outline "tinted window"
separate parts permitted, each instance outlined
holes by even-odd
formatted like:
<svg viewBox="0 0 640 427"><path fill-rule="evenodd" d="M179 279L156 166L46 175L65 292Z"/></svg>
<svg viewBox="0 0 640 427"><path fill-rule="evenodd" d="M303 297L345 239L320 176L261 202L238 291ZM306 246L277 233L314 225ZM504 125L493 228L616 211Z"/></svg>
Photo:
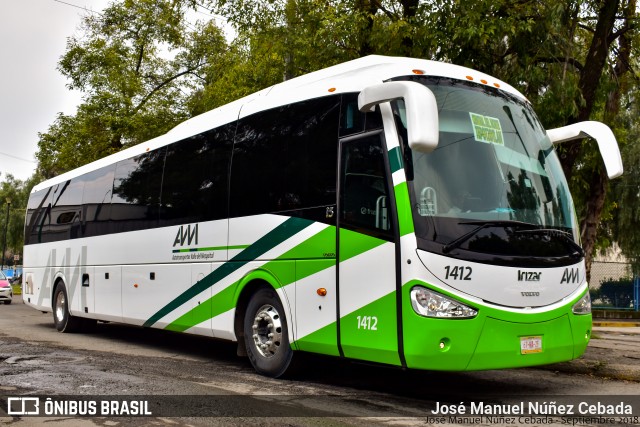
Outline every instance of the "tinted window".
<svg viewBox="0 0 640 427"><path fill-rule="evenodd" d="M359 232L391 240L393 233L390 226L391 209L383 146L380 132L375 132L374 135L360 137L349 141L342 142L341 165L341 205L340 209L341 225Z"/></svg>
<svg viewBox="0 0 640 427"><path fill-rule="evenodd" d="M82 215L82 225L83 237L95 236L109 233L109 225L113 187L114 174L116 165L114 164L89 173L83 176L84 184Z"/></svg>
<svg viewBox="0 0 640 427"><path fill-rule="evenodd" d="M340 123L340 136L346 136L351 135L365 131L382 128L382 118L378 107L376 106L375 111L370 113L362 113L358 108L358 94L345 94L342 99L342 103Z"/></svg>
<svg viewBox="0 0 640 427"><path fill-rule="evenodd" d="M48 230L50 221L51 196L54 188L48 188L36 192L30 195L28 203L25 225L25 244L32 244L42 242L42 234L45 229Z"/></svg>
<svg viewBox="0 0 640 427"><path fill-rule="evenodd" d="M52 200L50 214L50 222L48 228L43 228L42 242L47 242L67 239L81 237L80 223L82 210L82 196L84 185L82 177L78 177L53 186Z"/></svg>
<svg viewBox="0 0 640 427"><path fill-rule="evenodd" d="M165 163L161 202L161 225L166 226L175 224L188 223L227 218L228 190L228 170L235 123L214 130L168 146Z"/></svg>
<svg viewBox="0 0 640 427"><path fill-rule="evenodd" d="M165 148L163 147L136 157L118 162L116 166L111 211L110 215L111 221L110 229L113 233L153 228L158 226L160 203L160 194L165 154Z"/></svg>
<svg viewBox="0 0 640 427"><path fill-rule="evenodd" d="M252 115L239 122L233 154L231 180L231 217L266 213L285 212L321 220L326 206L335 204L337 145L340 97L327 97L285 106Z"/></svg>

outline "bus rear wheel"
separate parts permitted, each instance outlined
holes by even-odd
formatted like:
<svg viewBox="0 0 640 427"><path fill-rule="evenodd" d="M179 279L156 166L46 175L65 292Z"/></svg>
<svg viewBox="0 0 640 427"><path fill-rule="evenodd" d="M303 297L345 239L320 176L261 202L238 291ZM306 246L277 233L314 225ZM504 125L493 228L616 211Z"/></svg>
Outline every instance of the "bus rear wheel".
<svg viewBox="0 0 640 427"><path fill-rule="evenodd" d="M75 332L79 330L82 324L81 319L73 316L69 313L69 300L65 284L61 281L55 288L53 299L53 311L54 323L57 330L61 332Z"/></svg>
<svg viewBox="0 0 640 427"><path fill-rule="evenodd" d="M257 291L251 298L247 307L244 320L244 336L247 353L251 363L256 371L263 375L276 378L285 374L292 364L293 354L288 337L288 327L283 307L275 291L271 289L264 288Z"/></svg>

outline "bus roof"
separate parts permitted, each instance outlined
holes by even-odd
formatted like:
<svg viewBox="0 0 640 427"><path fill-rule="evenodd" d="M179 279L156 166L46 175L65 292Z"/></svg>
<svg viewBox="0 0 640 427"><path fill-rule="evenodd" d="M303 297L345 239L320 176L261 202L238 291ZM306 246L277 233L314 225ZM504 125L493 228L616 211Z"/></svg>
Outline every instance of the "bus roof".
<svg viewBox="0 0 640 427"><path fill-rule="evenodd" d="M472 81L497 87L520 98L525 99L521 93L508 84L488 75L468 68L446 63L420 59L372 55L333 66L282 82L192 118L178 125L165 134L67 172L36 185L31 192L35 192L83 174L144 153L200 133L261 111L304 100L316 98L333 94L359 92L367 86L380 83L394 77L418 74Z"/></svg>

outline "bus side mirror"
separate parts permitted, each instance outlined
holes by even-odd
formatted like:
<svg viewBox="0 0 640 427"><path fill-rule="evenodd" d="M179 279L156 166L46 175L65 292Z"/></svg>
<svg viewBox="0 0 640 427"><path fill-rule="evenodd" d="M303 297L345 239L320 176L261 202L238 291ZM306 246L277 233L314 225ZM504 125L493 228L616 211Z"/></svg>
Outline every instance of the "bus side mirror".
<svg viewBox="0 0 640 427"><path fill-rule="evenodd" d="M623 166L620 151L615 136L609 127L601 122L591 121L585 121L559 128L547 130L547 134L554 145L567 141L589 137L595 139L598 144L599 150L604 161L608 176L611 180L623 174Z"/></svg>
<svg viewBox="0 0 640 427"><path fill-rule="evenodd" d="M361 112L372 112L376 105L397 99L403 99L405 104L408 145L413 150L426 153L433 151L437 147L439 138L438 109L434 94L425 86L416 82L389 82L367 87L361 91L358 97L358 107Z"/></svg>

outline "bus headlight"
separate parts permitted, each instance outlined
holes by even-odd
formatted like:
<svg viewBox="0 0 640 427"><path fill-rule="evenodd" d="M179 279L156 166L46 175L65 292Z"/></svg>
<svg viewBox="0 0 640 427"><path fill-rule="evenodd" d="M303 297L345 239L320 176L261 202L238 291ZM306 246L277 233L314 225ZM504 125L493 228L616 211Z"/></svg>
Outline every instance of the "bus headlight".
<svg viewBox="0 0 640 427"><path fill-rule="evenodd" d="M415 286L411 291L410 295L413 308L419 315L427 317L444 318L471 318L476 316L478 312L474 309L441 294L421 286Z"/></svg>
<svg viewBox="0 0 640 427"><path fill-rule="evenodd" d="M590 294L588 291L577 303L573 305L572 310L573 313L579 315L585 315L591 313L591 303Z"/></svg>

